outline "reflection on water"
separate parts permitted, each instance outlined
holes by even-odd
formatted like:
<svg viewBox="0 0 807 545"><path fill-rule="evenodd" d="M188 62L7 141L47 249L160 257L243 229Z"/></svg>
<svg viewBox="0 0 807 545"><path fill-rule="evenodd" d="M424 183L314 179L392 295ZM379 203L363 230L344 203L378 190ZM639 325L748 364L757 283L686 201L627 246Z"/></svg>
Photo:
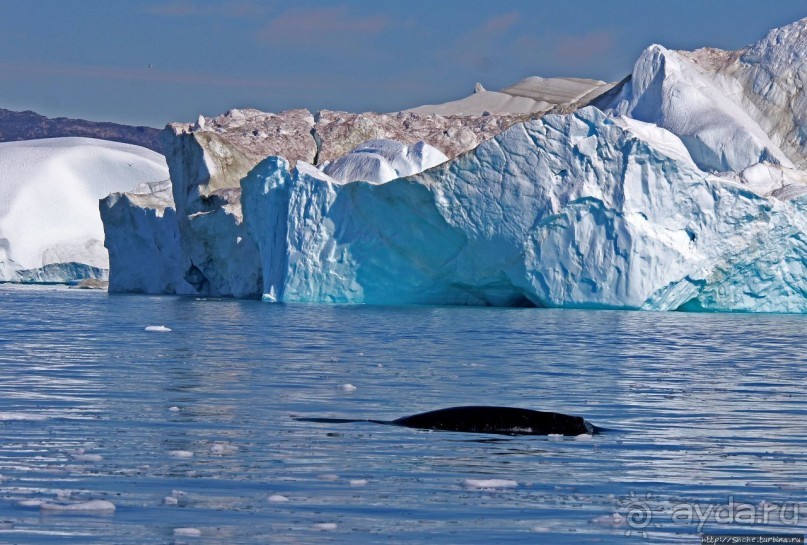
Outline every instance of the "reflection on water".
<svg viewBox="0 0 807 545"><path fill-rule="evenodd" d="M0 543L172 543L461 542L632 543L640 533L651 543L694 543L700 520L672 519L685 506L722 508L727 517L703 525L707 531L802 532L807 520L807 402L800 391L806 379L802 316L715 315L468 308L393 308L272 305L256 302L118 296L53 288L0 287ZM468 404L508 405L577 414L611 431L589 438L500 437L424 431L362 422L312 422L304 419L388 420L437 408ZM73 504L106 499L117 506L115 513L52 514L36 506L40 502ZM751 527L749 518L731 518L740 505L790 507L790 512ZM517 480L518 486L468 487L466 480ZM144 332L145 326L165 324L171 333ZM354 392L339 389L346 382L358 386Z"/></svg>

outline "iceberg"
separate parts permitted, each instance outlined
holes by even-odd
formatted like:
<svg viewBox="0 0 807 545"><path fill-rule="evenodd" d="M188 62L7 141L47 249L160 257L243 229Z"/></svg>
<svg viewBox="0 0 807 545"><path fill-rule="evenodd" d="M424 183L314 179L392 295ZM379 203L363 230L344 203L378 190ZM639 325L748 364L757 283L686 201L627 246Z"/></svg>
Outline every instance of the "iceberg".
<svg viewBox="0 0 807 545"><path fill-rule="evenodd" d="M285 159L271 156L255 167L241 183L245 221L256 238L263 263L263 297L273 301L390 304L527 305L570 308L774 310L807 311L807 281L800 278L807 249L797 235L805 225L805 202L801 195L785 199L757 194L739 182L704 172L693 162L684 143L667 130L626 117L611 118L590 106L569 115L553 115L514 126L466 154L419 174L383 183L341 182L308 168L291 169Z"/></svg>
<svg viewBox="0 0 807 545"><path fill-rule="evenodd" d="M104 231L97 207L98 199L114 191L128 190L144 182L154 182L168 179L168 170L162 155L142 147L93 139L70 137L17 142L0 143L0 268L0 281L21 282L69 282L86 278L105 279L109 267L107 253L103 246Z"/></svg>
<svg viewBox="0 0 807 545"><path fill-rule="evenodd" d="M306 110L292 110L278 114L235 109L214 118L200 117L196 124L172 124L162 133L171 182L156 189L141 188L136 191L111 195L100 203L111 267L109 291L116 292L213 296L260 297L263 271L255 239L243 223L240 180L267 155L283 155L293 164L317 164L338 177L361 176L378 182L418 172L468 150L521 119L518 115L494 115L482 117L447 117L409 113L386 114L322 111L314 115Z"/></svg>
<svg viewBox="0 0 807 545"><path fill-rule="evenodd" d="M738 171L760 162L774 163L786 167L804 169L807 162L807 17L784 27L772 30L760 41L739 51L705 48L690 52L669 50L659 45L650 46L639 57L630 76L620 85L595 100L592 104L614 115L625 115L660 126L679 136L700 168L715 172Z"/></svg>
<svg viewBox="0 0 807 545"><path fill-rule="evenodd" d="M110 290L263 298L267 301L386 304L452 304L667 310L807 312L806 248L807 208L807 18L771 32L760 41L738 51L673 51L656 44L642 52L630 76L617 85L572 78L530 78L493 93L480 86L466 99L389 114L295 110L278 114L239 109L189 125L173 124L163 133L172 183L110 197L101 204L112 266Z"/></svg>
<svg viewBox="0 0 807 545"><path fill-rule="evenodd" d="M172 186L169 180L143 184L128 192L113 193L101 201L100 212L106 233L105 245L109 253L110 269L108 290L112 293L125 292L159 294L189 294L194 292L193 286L185 279L184 274L191 265L182 248L176 211L173 205Z"/></svg>

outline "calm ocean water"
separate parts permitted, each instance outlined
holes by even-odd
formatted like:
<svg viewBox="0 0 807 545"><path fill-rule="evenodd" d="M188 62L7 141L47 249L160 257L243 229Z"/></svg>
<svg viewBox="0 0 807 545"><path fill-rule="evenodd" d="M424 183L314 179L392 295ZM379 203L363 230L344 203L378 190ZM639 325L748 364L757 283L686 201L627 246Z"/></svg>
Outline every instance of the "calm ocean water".
<svg viewBox="0 0 807 545"><path fill-rule="evenodd" d="M699 532L804 532L807 520L807 414L804 316L564 311L533 309L288 306L246 301L108 295L56 287L0 287L0 543L148 544L153 543L700 543ZM368 423L328 424L297 421L295 417L367 418L389 420L417 412L463 404L506 405L579 414L610 431L583 438L504 437L414 430ZM70 505L94 500L112 501L115 513L55 511L37 504ZM504 480L493 488L477 488L468 480ZM172 332L145 332L149 325L166 325Z"/></svg>

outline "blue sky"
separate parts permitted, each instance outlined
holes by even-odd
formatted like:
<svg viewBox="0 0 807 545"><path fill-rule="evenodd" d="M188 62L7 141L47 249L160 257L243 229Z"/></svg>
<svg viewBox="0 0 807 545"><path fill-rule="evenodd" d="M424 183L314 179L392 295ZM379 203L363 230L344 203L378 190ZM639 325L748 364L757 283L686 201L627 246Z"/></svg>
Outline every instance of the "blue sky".
<svg viewBox="0 0 807 545"><path fill-rule="evenodd" d="M489 89L501 88L529 75L574 76L616 81L627 75L640 51L653 42L681 50L707 46L736 49L760 39L767 30L807 16L804 0L748 1L619 0L533 1L453 0L298 1L208 0L121 1L101 0L0 0L0 107L17 110L32 109L43 114L161 126L170 121L193 121L199 113L212 116L233 107L252 107L273 112L291 108L393 111L426 103L442 102L468 95L478 80Z"/></svg>

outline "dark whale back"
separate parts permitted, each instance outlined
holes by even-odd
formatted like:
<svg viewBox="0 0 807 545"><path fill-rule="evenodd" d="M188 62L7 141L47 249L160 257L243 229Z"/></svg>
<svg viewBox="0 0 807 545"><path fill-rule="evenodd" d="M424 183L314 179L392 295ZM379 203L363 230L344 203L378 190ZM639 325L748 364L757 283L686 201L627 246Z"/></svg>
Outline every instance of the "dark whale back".
<svg viewBox="0 0 807 545"><path fill-rule="evenodd" d="M394 420L392 424L413 428L448 431L513 435L548 435L552 434L567 435L593 434L596 430L592 425L581 417L551 412L544 412L518 408L486 406L466 406L442 409L414 415Z"/></svg>

